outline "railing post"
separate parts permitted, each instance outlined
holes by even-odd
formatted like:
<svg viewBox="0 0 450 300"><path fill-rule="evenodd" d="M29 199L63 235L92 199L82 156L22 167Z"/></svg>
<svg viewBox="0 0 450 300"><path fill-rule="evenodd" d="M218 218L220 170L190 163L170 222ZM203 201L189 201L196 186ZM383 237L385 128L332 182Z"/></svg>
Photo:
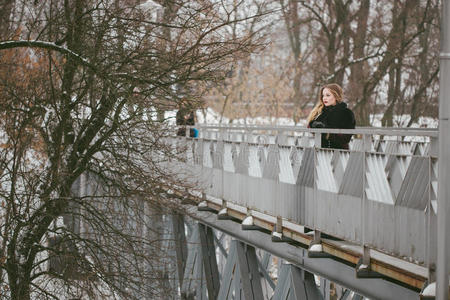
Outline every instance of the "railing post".
<svg viewBox="0 0 450 300"><path fill-rule="evenodd" d="M200 165L203 170L203 163L204 149L204 145L203 138L200 138L196 140L197 144L196 151L197 149L196 158L197 159L196 163Z"/></svg>
<svg viewBox="0 0 450 300"><path fill-rule="evenodd" d="M321 232L316 229L318 209L317 198L317 174L316 170L317 166L317 148L321 148L321 134L319 133L315 133L314 137L315 141L314 140L313 155L314 162L313 171L313 175L314 179L313 183L314 193L314 234L312 242L311 242L309 250L311 250L311 245L320 244L321 242ZM322 249L318 249L319 251L317 252L321 252Z"/></svg>
<svg viewBox="0 0 450 300"><path fill-rule="evenodd" d="M438 157L439 145L439 141L437 137L430 137L430 150L428 154L430 156Z"/></svg>
<svg viewBox="0 0 450 300"><path fill-rule="evenodd" d="M323 133L318 133L317 132L313 133L314 135L314 147L316 148L320 148L322 147L321 142L321 137Z"/></svg>
<svg viewBox="0 0 450 300"><path fill-rule="evenodd" d="M222 208L218 216L219 218L224 216L224 215L228 216L227 206L227 202L224 197L225 182L224 175L225 177L224 166L224 148L225 148L223 140L224 135L223 128L218 134L218 139L216 147L215 156L216 154L216 167L221 169L220 170L220 191L219 195L221 200L222 200Z"/></svg>
<svg viewBox="0 0 450 300"><path fill-rule="evenodd" d="M363 137L363 151L366 152L370 152L371 150L371 148L372 136L368 134L364 134Z"/></svg>
<svg viewBox="0 0 450 300"><path fill-rule="evenodd" d="M285 145L287 140L287 138L284 131L277 131L276 142L277 145Z"/></svg>
<svg viewBox="0 0 450 300"><path fill-rule="evenodd" d="M357 271L365 269L370 271L370 250L367 245L367 232L368 228L367 219L366 212L367 214L367 205L366 186L367 182L366 178L367 158L367 152L370 152L371 148L371 136L365 133L363 136L363 188L361 208L361 219L362 241L363 252L362 257L361 264Z"/></svg>
<svg viewBox="0 0 450 300"><path fill-rule="evenodd" d="M308 257L315 258L328 257L329 255L323 252L321 241L321 233L319 229L317 229L318 202L317 191L318 188L317 183L317 174L316 170L318 162L317 161L317 150L321 145L321 133L315 133L315 142L313 148L313 196L314 206L313 204L314 210L313 215L314 235L308 249Z"/></svg>
<svg viewBox="0 0 450 300"><path fill-rule="evenodd" d="M276 206L280 206L283 207L283 205L278 203L282 203L281 199L277 199L277 198L279 194L279 189L280 187L279 182L280 168L278 168L278 172L276 178L274 178L276 185L275 192L273 198L274 204L273 206L275 214L276 212L277 218L276 231L280 233L282 233L282 219L281 212L282 208ZM277 134L277 138L276 136L275 143L277 148L278 154L280 150L279 147L281 136L280 132L278 130ZM279 163L279 154L278 156L277 154L276 159L278 159L278 165Z"/></svg>
<svg viewBox="0 0 450 300"><path fill-rule="evenodd" d="M428 166L429 170L428 175L428 200L426 213L427 219L427 239L426 244L427 250L426 254L427 254L428 281L428 283L436 282L436 257L437 253L436 248L437 241L436 226L436 219L437 217L433 210L431 198L431 191L432 187L431 183L432 177L432 165L431 156L429 155Z"/></svg>

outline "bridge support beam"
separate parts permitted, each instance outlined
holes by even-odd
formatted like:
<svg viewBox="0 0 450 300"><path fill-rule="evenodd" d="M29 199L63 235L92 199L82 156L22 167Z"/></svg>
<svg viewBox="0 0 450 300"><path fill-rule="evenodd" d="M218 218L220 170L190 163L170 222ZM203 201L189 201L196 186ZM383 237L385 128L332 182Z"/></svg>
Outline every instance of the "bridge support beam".
<svg viewBox="0 0 450 300"><path fill-rule="evenodd" d="M206 226L200 223L198 224L201 246L201 251L202 263L204 267L205 276L209 299L216 299L220 286L219 279L219 275L216 257L214 242L214 234L212 228Z"/></svg>
<svg viewBox="0 0 450 300"><path fill-rule="evenodd" d="M206 299L206 286L205 282L201 256L201 249L199 233L198 226L194 226L193 231L189 240L188 247L188 253L185 270L182 283L181 292L182 299L194 299L196 296L196 299Z"/></svg>
<svg viewBox="0 0 450 300"><path fill-rule="evenodd" d="M265 233L258 231L251 231L243 230L241 224L227 220L218 220L216 214L198 211L196 207L186 208L186 213L190 216L202 223L217 229L232 237L240 240L255 247L271 253L271 254L288 261L307 271L321 276L325 276L334 283L349 288L358 294L375 299L418 299L418 292L411 290L390 282L383 279L372 279L356 278L354 266L349 266L330 258L309 258L307 254L307 250L287 243L272 243L270 234ZM221 290L227 285L229 290L233 286L227 277L227 272L222 272ZM229 252L227 260L228 265L231 254Z"/></svg>
<svg viewBox="0 0 450 300"><path fill-rule="evenodd" d="M193 299L194 297L197 299L216 299L220 284L214 242L214 234L211 228L199 223L195 225L189 244L189 252L186 265L181 292L183 299Z"/></svg>
<svg viewBox="0 0 450 300"><path fill-rule="evenodd" d="M314 275L291 264L282 264L279 280L274 293L273 300L322 300L323 298L320 292L315 283Z"/></svg>
<svg viewBox="0 0 450 300"><path fill-rule="evenodd" d="M248 245L234 239L231 243L226 265L223 274L222 284L217 299L222 300L231 299L234 291L234 299L238 300L239 299L253 300L264 299L263 296L261 282L261 277L258 268L258 262L255 250L252 246Z"/></svg>
<svg viewBox="0 0 450 300"><path fill-rule="evenodd" d="M175 212L172 216L173 235L175 244L176 259L177 271L179 282L180 288L182 287L184 272L188 253L185 233L184 216Z"/></svg>

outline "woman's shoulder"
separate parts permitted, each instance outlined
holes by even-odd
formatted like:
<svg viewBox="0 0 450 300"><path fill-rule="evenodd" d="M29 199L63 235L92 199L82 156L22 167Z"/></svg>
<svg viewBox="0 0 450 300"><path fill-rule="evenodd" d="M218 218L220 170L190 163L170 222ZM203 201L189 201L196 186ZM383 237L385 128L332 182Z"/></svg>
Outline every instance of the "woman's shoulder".
<svg viewBox="0 0 450 300"><path fill-rule="evenodd" d="M342 102L338 104L337 104L335 108L333 110L331 118L331 122L337 127L342 127L346 128L350 127L354 127L355 123L355 120L354 113L348 108L346 103Z"/></svg>
<svg viewBox="0 0 450 300"><path fill-rule="evenodd" d="M335 110L339 111L340 110L351 110L348 107L347 103L343 102L339 102L341 103L338 103L334 106Z"/></svg>
<svg viewBox="0 0 450 300"><path fill-rule="evenodd" d="M348 107L346 103L342 102L340 103L338 103L333 110L333 112L337 114L348 115L353 115L353 113Z"/></svg>

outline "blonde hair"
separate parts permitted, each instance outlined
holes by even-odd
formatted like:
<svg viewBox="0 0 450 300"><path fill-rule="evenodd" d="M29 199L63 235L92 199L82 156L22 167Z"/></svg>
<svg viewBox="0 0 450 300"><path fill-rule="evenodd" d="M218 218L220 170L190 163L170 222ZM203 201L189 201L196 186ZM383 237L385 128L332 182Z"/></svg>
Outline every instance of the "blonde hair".
<svg viewBox="0 0 450 300"><path fill-rule="evenodd" d="M323 98L323 91L325 88L329 89L332 94L333 94L335 98L337 103L338 103L342 102L343 98L343 90L340 85L339 85L335 83L331 83L323 86L320 89L318 98L318 102L312 110L309 115L307 119L307 125L319 115L321 114L324 107Z"/></svg>

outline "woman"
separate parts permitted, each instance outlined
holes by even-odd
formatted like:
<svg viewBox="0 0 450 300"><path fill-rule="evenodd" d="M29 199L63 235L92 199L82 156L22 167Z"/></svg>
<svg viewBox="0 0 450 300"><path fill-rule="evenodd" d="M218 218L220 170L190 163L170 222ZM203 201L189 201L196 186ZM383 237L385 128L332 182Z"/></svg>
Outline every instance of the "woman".
<svg viewBox="0 0 450 300"><path fill-rule="evenodd" d="M190 106L184 103L182 103L176 115L176 123L179 127L177 134L179 136L186 136L186 126L191 126L195 125L195 116L194 109ZM198 135L198 130L194 128L190 128L190 131L189 136L192 137L197 137Z"/></svg>
<svg viewBox="0 0 450 300"><path fill-rule="evenodd" d="M308 128L330 128L353 129L355 128L355 120L353 112L347 108L347 104L343 102L343 89L337 84L333 83L323 86L320 90L319 97L319 101L313 109L307 119ZM321 145L324 148L349 149L349 145L352 135L350 134L322 134Z"/></svg>

